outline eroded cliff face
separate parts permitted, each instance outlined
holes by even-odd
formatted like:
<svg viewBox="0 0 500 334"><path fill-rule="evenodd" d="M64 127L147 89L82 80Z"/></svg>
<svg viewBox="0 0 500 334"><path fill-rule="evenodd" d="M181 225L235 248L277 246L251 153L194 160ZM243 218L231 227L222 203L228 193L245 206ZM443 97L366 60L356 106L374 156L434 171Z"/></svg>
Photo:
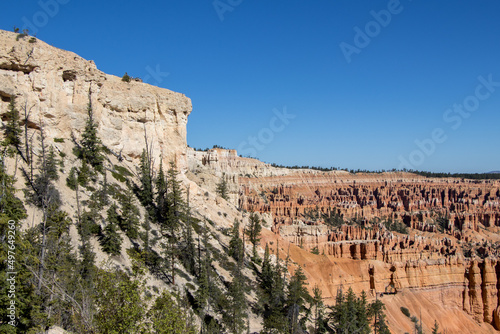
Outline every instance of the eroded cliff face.
<svg viewBox="0 0 500 334"><path fill-rule="evenodd" d="M351 286L356 292L369 291L372 298L377 295L386 302L398 302L418 317L420 310L406 303L413 303L404 296L430 301L441 300L436 304L429 304L436 310L445 307L441 318L431 311L424 310L424 327L430 331L436 319L442 328L454 333L473 331L487 332L492 329L479 324L486 323L500 330L498 286L500 286L499 238L497 233L500 222L500 182L451 179L432 179L406 173L360 174L342 174L325 172L312 174L303 173L259 178L239 177L239 207L245 210L272 215L272 232L303 251L318 253L316 260L295 257L309 275L310 281L321 286L327 298L334 299L337 289ZM390 327L396 333L413 330L398 308L391 308ZM388 219L401 222L408 228L408 234L392 232L382 222ZM464 315L459 326L447 318L452 310ZM335 224L334 216L350 224Z"/></svg>
<svg viewBox="0 0 500 334"><path fill-rule="evenodd" d="M500 328L499 308L500 265L497 243L500 239L497 233L500 222L500 183L496 181L477 181L453 179L431 179L408 173L352 174L341 171L328 172L275 168L254 159L240 158L234 150L213 149L206 152L188 151L189 167L192 179L215 192L216 185L224 176L229 185L231 201L244 211L257 212L268 218L270 231L264 234L261 243L270 245L272 253L284 259L289 255L291 272L298 265L302 266L308 278L309 287L320 286L327 304L333 304L338 290L352 287L355 292L367 291L370 299L381 298L387 307L389 325L393 333L413 332L413 322L400 311L401 306L408 308L413 316L422 317L424 330L430 333L435 320L446 333L463 333L467 332L490 333ZM382 222L388 219L400 222L409 228L409 235L390 231ZM336 215L346 221L358 221L349 225L334 226L325 222Z"/></svg>
<svg viewBox="0 0 500 334"><path fill-rule="evenodd" d="M0 30L0 115L6 112L10 100L15 97L23 120L25 108L29 113L29 127L34 128L44 127L47 138L70 138L73 134L77 139L84 127L87 116L87 105L91 102L100 137L105 145L116 154L120 155L129 160L139 157L145 145L145 133L153 149L153 155L157 160L162 155L166 163L173 160L183 169L187 168L186 152L186 128L187 118L192 109L191 100L182 94L135 81L128 83L115 76L106 74L98 70L93 61L86 60L71 52L55 48L41 41L27 37L16 39L17 34Z"/></svg>

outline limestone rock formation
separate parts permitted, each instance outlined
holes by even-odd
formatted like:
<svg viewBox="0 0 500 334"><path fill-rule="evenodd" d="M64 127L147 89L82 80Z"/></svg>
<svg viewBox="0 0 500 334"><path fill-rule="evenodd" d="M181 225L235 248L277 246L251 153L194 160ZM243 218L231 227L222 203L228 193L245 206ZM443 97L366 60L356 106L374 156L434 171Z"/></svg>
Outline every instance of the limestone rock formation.
<svg viewBox="0 0 500 334"><path fill-rule="evenodd" d="M0 115L5 113L10 99L14 97L23 116L25 108L31 111L29 122L30 127L43 126L48 139L78 137L84 126L88 103L91 102L99 133L104 145L117 154L127 159L138 158L145 146L145 131L152 148L156 159L162 155L166 162L173 160L182 168L187 168L186 149L186 130L187 118L192 109L191 102L185 95L139 82L124 82L118 77L100 72L93 61L86 60L71 52L55 48L41 41L27 37L17 39L17 34L0 30Z"/></svg>

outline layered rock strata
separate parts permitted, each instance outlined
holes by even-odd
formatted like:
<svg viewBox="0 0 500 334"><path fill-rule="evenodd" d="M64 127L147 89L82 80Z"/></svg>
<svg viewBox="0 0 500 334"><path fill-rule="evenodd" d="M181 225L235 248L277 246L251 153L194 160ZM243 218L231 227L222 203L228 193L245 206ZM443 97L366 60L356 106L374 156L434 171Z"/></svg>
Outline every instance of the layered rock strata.
<svg viewBox="0 0 500 334"><path fill-rule="evenodd" d="M282 238L303 249L329 258L356 263L361 280L346 275L319 279L332 299L338 287L349 285L358 291L368 290L375 294L390 295L412 291L418 294L435 295L435 290L446 296L446 305L463 310L479 323L486 322L500 329L498 288L500 284L499 239L496 231L500 225L500 183L496 181L478 181L454 179L430 179L407 173L355 174L337 174L326 172L313 174L296 174L257 178L239 177L240 188L239 205L242 210L271 214L273 221L272 231ZM402 222L408 229L409 233L405 234L389 231L383 222L389 220ZM335 215L350 224L336 225L324 223ZM315 277L314 269L306 266L305 270ZM331 273L336 272L335 266L331 265Z"/></svg>

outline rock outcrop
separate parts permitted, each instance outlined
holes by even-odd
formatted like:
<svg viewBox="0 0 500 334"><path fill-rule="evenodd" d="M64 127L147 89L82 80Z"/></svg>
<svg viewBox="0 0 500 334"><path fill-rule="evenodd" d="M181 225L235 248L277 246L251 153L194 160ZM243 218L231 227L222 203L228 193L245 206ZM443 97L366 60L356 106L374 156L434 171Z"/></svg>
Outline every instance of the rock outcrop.
<svg viewBox="0 0 500 334"><path fill-rule="evenodd" d="M186 130L187 118L192 109L191 100L184 95L136 81L127 83L115 76L106 74L98 70L93 61L86 60L71 52L58 49L32 37L17 38L17 34L0 30L0 115L5 113L11 99L15 97L23 119L24 109L30 112L28 125L33 128L44 127L47 138L63 138L70 139L73 134L77 139L84 127L89 101L92 106L94 117L98 124L99 135L104 145L118 155L130 160L139 157L145 145L145 133L153 149L153 156L158 159L161 155L166 162L173 160L182 168L187 168L186 149Z"/></svg>

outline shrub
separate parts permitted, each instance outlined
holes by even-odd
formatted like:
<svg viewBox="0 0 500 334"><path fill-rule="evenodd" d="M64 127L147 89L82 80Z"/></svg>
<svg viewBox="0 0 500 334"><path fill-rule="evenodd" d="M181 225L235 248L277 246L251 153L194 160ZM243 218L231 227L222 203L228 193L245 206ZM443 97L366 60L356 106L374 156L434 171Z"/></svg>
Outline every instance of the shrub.
<svg viewBox="0 0 500 334"><path fill-rule="evenodd" d="M121 175L126 177L129 176L133 176L133 174L126 168L122 166L114 166L115 171L119 173Z"/></svg>
<svg viewBox="0 0 500 334"><path fill-rule="evenodd" d="M409 234L409 232L408 228L403 222L393 221L391 219L388 220L383 223L388 230L403 234Z"/></svg>
<svg viewBox="0 0 500 334"><path fill-rule="evenodd" d="M123 75L122 80L123 81L129 83L130 83L131 79L131 78L127 73L127 72Z"/></svg>
<svg viewBox="0 0 500 334"><path fill-rule="evenodd" d="M400 309L403 314L409 318L411 317L409 310L405 307L401 307Z"/></svg>
<svg viewBox="0 0 500 334"><path fill-rule="evenodd" d="M111 172L112 176L117 180L124 183L128 180L123 176L122 175L115 172Z"/></svg>

